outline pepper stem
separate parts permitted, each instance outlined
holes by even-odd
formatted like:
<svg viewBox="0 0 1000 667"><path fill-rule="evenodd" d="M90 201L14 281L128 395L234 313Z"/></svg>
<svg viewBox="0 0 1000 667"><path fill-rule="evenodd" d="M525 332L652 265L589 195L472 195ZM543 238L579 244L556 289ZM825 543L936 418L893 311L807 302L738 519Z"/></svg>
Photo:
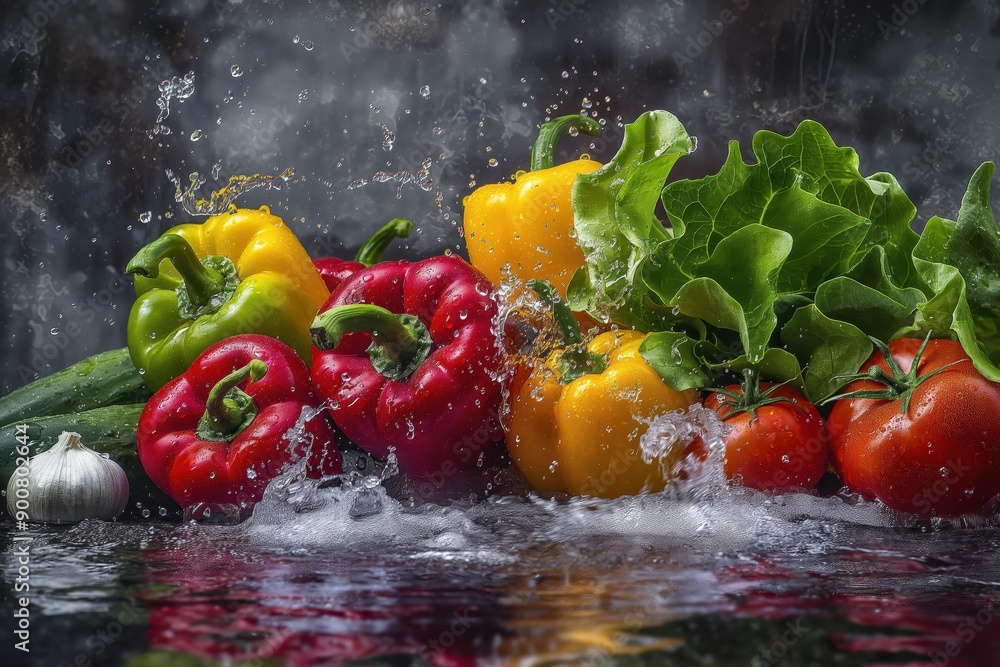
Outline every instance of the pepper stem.
<svg viewBox="0 0 1000 667"><path fill-rule="evenodd" d="M198 437L205 440L229 442L251 424L257 413L257 408L251 397L237 387L238 385L249 378L251 382L259 381L266 373L268 369L266 363L259 359L254 359L244 366L234 371L217 382L211 389L206 402L205 411L196 430Z"/></svg>
<svg viewBox="0 0 1000 667"><path fill-rule="evenodd" d="M413 222L405 218L395 218L375 232L359 249L355 257L355 261L367 267L373 266L382 260L382 256L391 241L397 238L407 238L412 230Z"/></svg>
<svg viewBox="0 0 1000 667"><path fill-rule="evenodd" d="M595 136L599 135L604 127L594 118L578 115L566 115L545 123L540 127L538 135L532 147L530 162L530 170L535 171L554 167L554 151L556 142L564 135L575 129L588 135Z"/></svg>
<svg viewBox="0 0 1000 667"><path fill-rule="evenodd" d="M594 353L587 349L582 332L570 308L549 282L535 279L528 282L529 286L537 293L540 299L552 309L554 320L559 328L566 346L558 362L561 383L567 384L586 374L600 374L606 367L606 361L602 356Z"/></svg>
<svg viewBox="0 0 1000 667"><path fill-rule="evenodd" d="M367 351L374 369L391 380L403 381L410 377L431 353L432 341L426 326L417 317L407 314L398 315L384 308L371 304L351 304L336 306L318 315L310 327L313 344L322 351L337 348L346 332L367 332L372 334L372 342Z"/></svg>
<svg viewBox="0 0 1000 667"><path fill-rule="evenodd" d="M555 322L559 328L566 345L575 345L583 342L583 337L580 327L571 310L552 285L547 281L535 279L528 282L528 286L537 293L541 301L551 308Z"/></svg>
<svg viewBox="0 0 1000 667"><path fill-rule="evenodd" d="M128 274L135 274L154 279L159 276L159 266L163 260L170 259L183 281L192 305L197 309L209 304L213 297L226 289L226 278L218 271L205 265L196 255L188 242L181 236L174 234L165 234L142 248L129 262L124 271Z"/></svg>

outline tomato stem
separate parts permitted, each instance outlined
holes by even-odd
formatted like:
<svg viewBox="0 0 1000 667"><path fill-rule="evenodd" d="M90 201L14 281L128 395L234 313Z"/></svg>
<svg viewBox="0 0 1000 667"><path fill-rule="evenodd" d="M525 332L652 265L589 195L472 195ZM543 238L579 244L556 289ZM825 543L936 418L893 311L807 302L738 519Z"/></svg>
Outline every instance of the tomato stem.
<svg viewBox="0 0 1000 667"><path fill-rule="evenodd" d="M720 401L720 405L730 408L727 417L744 412L749 413L751 423L757 419L756 411L764 406L784 402L790 403L805 413L804 408L790 398L783 396L772 396L776 390L788 383L788 381L774 385L763 391L760 390L760 378L751 368L747 368L742 371L744 378L741 383L739 392L730 391L725 389L710 389L713 393L717 393L725 397Z"/></svg>
<svg viewBox="0 0 1000 667"><path fill-rule="evenodd" d="M914 392L918 386L930 378L964 360L955 361L923 375L918 375L918 371L923 354L931 338L929 332L913 358L909 371L904 372L885 343L873 337L870 337L882 356L888 372L876 363L871 365L866 371L845 377L849 382L860 381L869 381L882 384L885 389L863 389L835 395L825 400L822 404L845 399L866 399L890 401L901 400L901 413L906 414Z"/></svg>

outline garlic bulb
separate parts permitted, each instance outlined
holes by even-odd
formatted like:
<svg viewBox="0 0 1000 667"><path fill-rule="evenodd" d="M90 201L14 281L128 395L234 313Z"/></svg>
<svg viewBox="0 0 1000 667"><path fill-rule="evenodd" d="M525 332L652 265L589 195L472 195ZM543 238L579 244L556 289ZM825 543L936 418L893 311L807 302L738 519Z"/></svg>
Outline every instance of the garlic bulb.
<svg viewBox="0 0 1000 667"><path fill-rule="evenodd" d="M112 519L125 510L129 495L128 479L123 469L115 462L82 444L79 433L63 432L51 448L32 457L27 464L27 475L21 467L12 475L7 486L7 508L14 516L16 499L27 500L27 520L49 523L76 523L87 518Z"/></svg>

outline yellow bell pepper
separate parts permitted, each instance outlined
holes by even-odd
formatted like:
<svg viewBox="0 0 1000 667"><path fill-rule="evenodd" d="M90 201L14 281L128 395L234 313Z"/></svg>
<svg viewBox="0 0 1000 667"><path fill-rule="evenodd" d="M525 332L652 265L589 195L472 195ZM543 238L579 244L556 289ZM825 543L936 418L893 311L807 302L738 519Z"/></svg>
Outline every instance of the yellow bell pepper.
<svg viewBox="0 0 1000 667"><path fill-rule="evenodd" d="M591 172L601 167L601 163L583 158L553 167L553 149L558 138L574 128L589 135L598 135L603 127L592 118L577 115L561 117L542 125L532 151L531 172L518 172L513 183L483 185L464 199L464 234L470 262L496 285L504 277L504 267L508 265L511 276L523 283L535 278L548 280L564 298L567 287L575 272L585 264L584 254L573 238L574 220L571 199L572 186L578 174Z"/></svg>
<svg viewBox="0 0 1000 667"><path fill-rule="evenodd" d="M291 229L267 209L238 209L234 207L199 224L190 223L176 226L140 250L129 263L126 272L134 274L137 299L131 311L128 326L128 344L131 357L149 386L155 389L184 372L200 353L212 344L239 333L259 333L283 340L308 362L311 353L310 324L329 293L317 269Z"/></svg>
<svg viewBox="0 0 1000 667"><path fill-rule="evenodd" d="M639 441L654 417L672 411L685 410L699 400L695 390L679 392L670 388L638 352L645 335L631 330L604 332L584 345L567 306L556 301L552 307L569 345L553 352L545 362L521 369L512 386L507 442L511 457L534 490L544 492L567 491L572 494L608 498L662 490L665 486L664 467L668 470L683 452L679 445L662 461L644 462ZM545 301L552 297L540 291Z"/></svg>

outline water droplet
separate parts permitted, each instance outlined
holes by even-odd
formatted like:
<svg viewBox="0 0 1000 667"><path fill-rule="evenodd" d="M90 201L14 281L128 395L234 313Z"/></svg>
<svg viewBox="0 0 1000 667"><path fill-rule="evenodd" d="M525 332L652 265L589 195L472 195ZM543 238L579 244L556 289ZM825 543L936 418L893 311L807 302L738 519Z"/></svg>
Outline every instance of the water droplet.
<svg viewBox="0 0 1000 667"><path fill-rule="evenodd" d="M303 48L307 51L312 51L315 47L314 43L310 40L304 40L302 43Z"/></svg>
<svg viewBox="0 0 1000 667"><path fill-rule="evenodd" d="M209 477L210 479L214 479L216 475L217 474L213 471L209 473Z"/></svg>
<svg viewBox="0 0 1000 667"><path fill-rule="evenodd" d="M140 214L138 219L141 224L147 224L151 221L152 215L151 211L147 211Z"/></svg>
<svg viewBox="0 0 1000 667"><path fill-rule="evenodd" d="M424 99L428 99L430 96L430 89L429 85L424 85L419 89L419 93Z"/></svg>
<svg viewBox="0 0 1000 667"><path fill-rule="evenodd" d="M251 468L248 467L246 470L246 475L248 479L253 480L257 478L257 474L256 471Z"/></svg>
<svg viewBox="0 0 1000 667"><path fill-rule="evenodd" d="M243 75L243 72L240 66L234 63L231 67L231 73L232 77L237 78Z"/></svg>
<svg viewBox="0 0 1000 667"><path fill-rule="evenodd" d="M201 139L204 135L203 131L199 129L192 132L190 136L190 141L197 141Z"/></svg>
<svg viewBox="0 0 1000 667"><path fill-rule="evenodd" d="M564 79L568 79L569 77L569 73L568 71L564 71L561 73L561 77Z"/></svg>

